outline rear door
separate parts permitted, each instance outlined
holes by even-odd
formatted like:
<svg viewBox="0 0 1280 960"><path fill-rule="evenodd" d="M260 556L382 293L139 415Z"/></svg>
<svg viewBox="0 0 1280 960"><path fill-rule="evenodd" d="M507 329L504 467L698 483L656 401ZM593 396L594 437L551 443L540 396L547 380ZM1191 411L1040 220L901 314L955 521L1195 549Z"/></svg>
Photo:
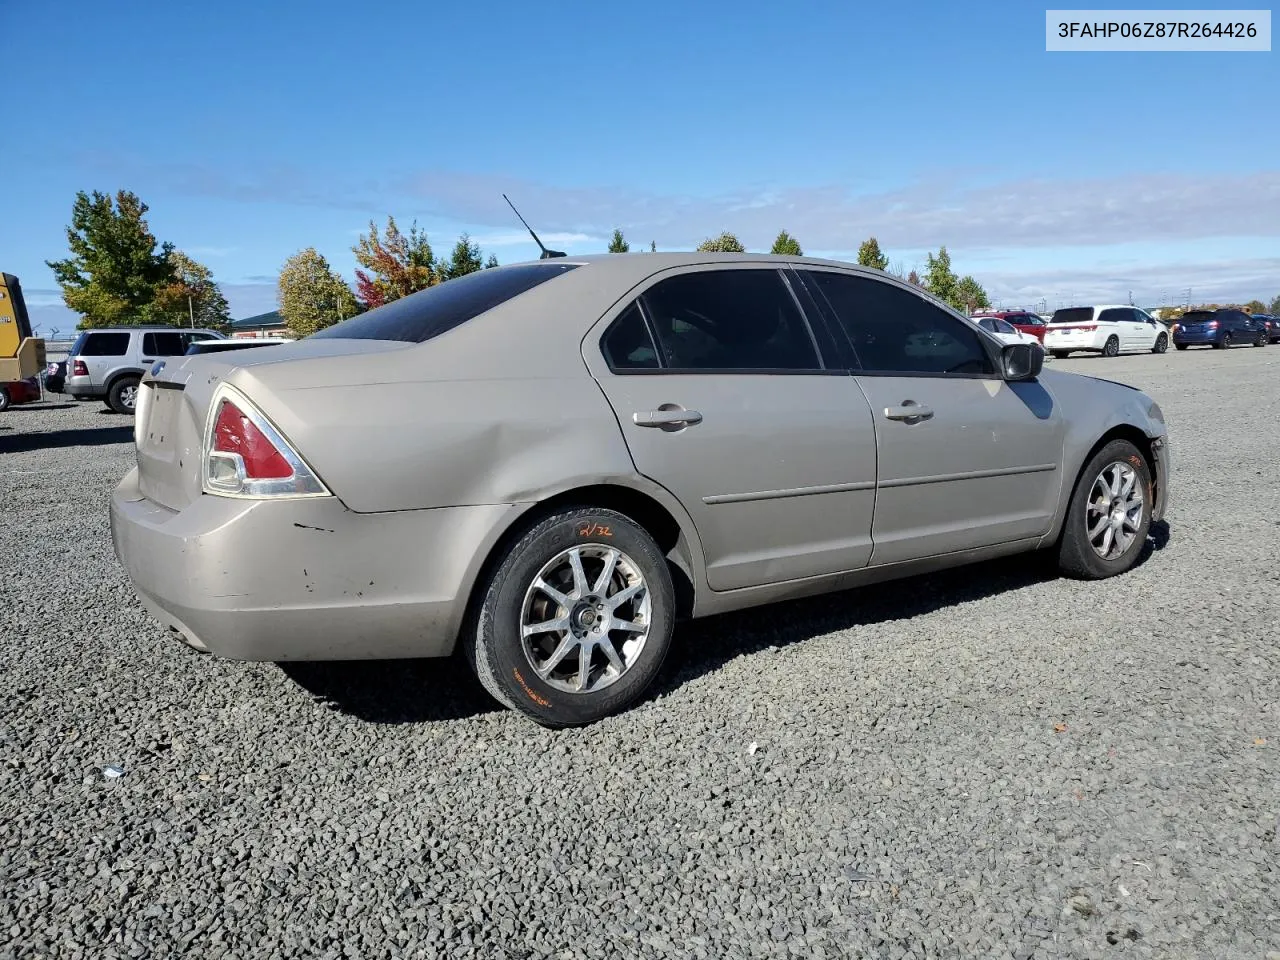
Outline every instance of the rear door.
<svg viewBox="0 0 1280 960"><path fill-rule="evenodd" d="M1100 311L1098 318L1099 333L1098 342L1104 347L1109 337L1116 336L1120 350L1127 350L1132 348L1134 332L1131 328L1131 314L1129 310L1122 308L1108 308Z"/></svg>
<svg viewBox="0 0 1280 960"><path fill-rule="evenodd" d="M811 327L799 304L806 297L775 264L709 265L664 272L601 320L588 337L583 354L615 412L637 470L674 494L690 514L702 544L709 587L726 590L852 570L865 566L870 558L876 471L876 439L870 409L847 369L831 361L835 343L819 317Z"/></svg>
<svg viewBox="0 0 1280 960"><path fill-rule="evenodd" d="M1037 382L1008 383L996 374L996 359L977 333L963 321L903 285L861 274L806 268L801 274L827 302L856 357L856 380L871 404L878 443L877 495L873 523L873 565L887 564L1044 535L1051 526L1060 488L1064 429L1062 415L1051 395Z"/></svg>

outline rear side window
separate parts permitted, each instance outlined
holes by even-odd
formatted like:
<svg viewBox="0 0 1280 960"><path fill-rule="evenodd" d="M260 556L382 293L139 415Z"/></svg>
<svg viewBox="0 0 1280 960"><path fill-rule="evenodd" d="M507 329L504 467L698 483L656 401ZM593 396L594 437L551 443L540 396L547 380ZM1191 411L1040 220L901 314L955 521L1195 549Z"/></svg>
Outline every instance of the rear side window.
<svg viewBox="0 0 1280 960"><path fill-rule="evenodd" d="M1131 310L1121 308L1112 308L1101 311L1098 319L1098 323L1130 322L1133 318Z"/></svg>
<svg viewBox="0 0 1280 960"><path fill-rule="evenodd" d="M545 282L563 275L578 266L573 264L539 262L480 270L410 295L315 333L312 338L389 340L418 343L432 339Z"/></svg>
<svg viewBox="0 0 1280 960"><path fill-rule="evenodd" d="M184 353L188 337L180 332L150 332L144 334L142 350L144 355L149 357L162 356L178 356Z"/></svg>
<svg viewBox="0 0 1280 960"><path fill-rule="evenodd" d="M601 343L602 353L610 368L616 370L657 368L659 364L657 352L647 326L637 303L632 303L610 326Z"/></svg>
<svg viewBox="0 0 1280 960"><path fill-rule="evenodd" d="M1075 307L1056 310L1050 320L1050 324L1081 324L1093 322L1093 307Z"/></svg>
<svg viewBox="0 0 1280 960"><path fill-rule="evenodd" d="M991 375L995 369L978 333L973 327L916 294L884 281L858 275L813 271L805 274L826 299L854 349L861 373L916 374Z"/></svg>
<svg viewBox="0 0 1280 960"><path fill-rule="evenodd" d="M83 334L71 351L72 355L96 357L101 356L122 356L127 353L131 335L127 332L91 332Z"/></svg>
<svg viewBox="0 0 1280 960"><path fill-rule="evenodd" d="M769 269L704 270L666 278L645 292L641 300L659 346L661 367L678 370L803 371L822 369L815 343L792 295L778 271Z"/></svg>

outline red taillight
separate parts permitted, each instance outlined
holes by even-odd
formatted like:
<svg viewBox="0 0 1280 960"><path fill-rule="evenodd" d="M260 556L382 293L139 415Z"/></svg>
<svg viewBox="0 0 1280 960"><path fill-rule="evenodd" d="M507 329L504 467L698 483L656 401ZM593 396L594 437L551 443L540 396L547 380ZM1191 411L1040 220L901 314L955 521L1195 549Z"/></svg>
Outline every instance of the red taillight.
<svg viewBox="0 0 1280 960"><path fill-rule="evenodd" d="M1219 322L1215 320L1211 320L1206 323L1206 329L1215 329L1219 327Z"/></svg>
<svg viewBox="0 0 1280 960"><path fill-rule="evenodd" d="M1078 328L1085 331L1094 331L1098 328L1096 324L1094 325L1084 325Z"/></svg>
<svg viewBox="0 0 1280 960"><path fill-rule="evenodd" d="M239 455L243 460L245 478L251 480L286 479L294 475L293 469L285 457L238 407L228 399L221 402L215 425L213 451Z"/></svg>
<svg viewBox="0 0 1280 960"><path fill-rule="evenodd" d="M86 363L82 360L73 360L72 376L88 376L89 374Z"/></svg>

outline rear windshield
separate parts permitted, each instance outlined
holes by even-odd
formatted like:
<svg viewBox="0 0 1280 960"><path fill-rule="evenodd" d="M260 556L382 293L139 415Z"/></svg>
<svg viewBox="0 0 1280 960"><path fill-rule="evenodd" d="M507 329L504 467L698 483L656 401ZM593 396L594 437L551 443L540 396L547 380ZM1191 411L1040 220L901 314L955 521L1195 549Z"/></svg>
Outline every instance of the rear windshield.
<svg viewBox="0 0 1280 960"><path fill-rule="evenodd" d="M1210 311L1189 311L1179 318L1180 322L1188 323L1201 322L1214 318L1214 313Z"/></svg>
<svg viewBox="0 0 1280 960"><path fill-rule="evenodd" d="M69 351L69 356L122 356L129 350L130 334L126 332L83 332L77 339Z"/></svg>
<svg viewBox="0 0 1280 960"><path fill-rule="evenodd" d="M541 284L576 268L576 264L538 262L504 267L484 269L407 296L313 334L311 338L328 338L390 340L421 343L437 336Z"/></svg>
<svg viewBox="0 0 1280 960"><path fill-rule="evenodd" d="M1056 310L1050 320L1050 324L1064 324L1085 323L1093 321L1093 307L1077 307Z"/></svg>

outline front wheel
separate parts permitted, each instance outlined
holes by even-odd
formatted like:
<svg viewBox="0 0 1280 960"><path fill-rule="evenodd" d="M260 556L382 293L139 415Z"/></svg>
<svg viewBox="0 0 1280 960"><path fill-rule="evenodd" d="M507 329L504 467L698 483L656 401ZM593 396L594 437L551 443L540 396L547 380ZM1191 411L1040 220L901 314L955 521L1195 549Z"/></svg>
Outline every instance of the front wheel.
<svg viewBox="0 0 1280 960"><path fill-rule="evenodd" d="M1063 573L1081 579L1101 579L1125 572L1136 563L1149 531L1154 494L1150 470L1138 447L1126 440L1116 440L1107 444L1094 455L1081 473L1070 502L1059 547L1058 564Z"/></svg>
<svg viewBox="0 0 1280 960"><path fill-rule="evenodd" d="M11 398L6 388L0 386L0 413L5 411L11 406Z"/></svg>
<svg viewBox="0 0 1280 960"><path fill-rule="evenodd" d="M532 527L509 549L489 579L473 628L465 639L466 652L481 683L495 699L551 728L585 725L634 705L654 679L668 651L674 626L674 590L665 558L651 536L630 518L609 509L582 507L555 512Z"/></svg>
<svg viewBox="0 0 1280 960"><path fill-rule="evenodd" d="M1106 342L1102 351L1103 357L1116 357L1119 353L1120 343L1117 336L1111 335Z"/></svg>
<svg viewBox="0 0 1280 960"><path fill-rule="evenodd" d="M117 413L132 415L135 409L139 385L139 378L128 376L115 380L108 393L106 404Z"/></svg>
<svg viewBox="0 0 1280 960"><path fill-rule="evenodd" d="M1162 354L1166 352L1168 348L1168 338L1166 334L1160 333L1156 339L1152 352L1158 354Z"/></svg>

